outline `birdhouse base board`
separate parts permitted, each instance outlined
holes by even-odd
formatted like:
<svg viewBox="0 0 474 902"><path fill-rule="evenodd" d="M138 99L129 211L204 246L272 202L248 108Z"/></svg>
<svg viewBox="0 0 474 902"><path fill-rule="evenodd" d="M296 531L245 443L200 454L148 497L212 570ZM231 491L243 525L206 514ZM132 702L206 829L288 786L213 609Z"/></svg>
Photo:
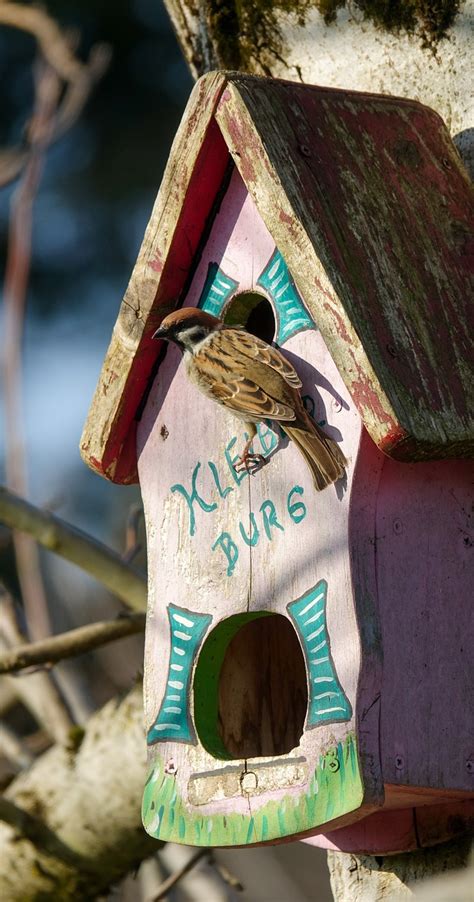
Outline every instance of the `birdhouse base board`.
<svg viewBox="0 0 474 902"><path fill-rule="evenodd" d="M446 789L438 789L430 787L417 787L402 785L384 784L385 796L384 809L402 809L408 806L419 807L429 805L438 805L451 802L472 800L472 794L464 790Z"/></svg>
<svg viewBox="0 0 474 902"><path fill-rule="evenodd" d="M178 789L176 775L168 772L166 763L157 755L148 776L144 792L142 812L145 830L157 839L197 846L242 846L289 840L308 833L321 825L343 825L350 817L359 816L363 797L363 789L359 768L355 737L351 735L321 758L312 777L308 780L303 760L285 758L284 764L276 758L269 762L265 759L225 762L220 770L208 775L194 774L187 787L187 799L183 799Z"/></svg>
<svg viewBox="0 0 474 902"><path fill-rule="evenodd" d="M356 823L324 834L320 834L304 839L306 843L324 849L359 854L384 855L401 853L429 847L455 838L470 832L474 826L474 800L398 810L376 812Z"/></svg>

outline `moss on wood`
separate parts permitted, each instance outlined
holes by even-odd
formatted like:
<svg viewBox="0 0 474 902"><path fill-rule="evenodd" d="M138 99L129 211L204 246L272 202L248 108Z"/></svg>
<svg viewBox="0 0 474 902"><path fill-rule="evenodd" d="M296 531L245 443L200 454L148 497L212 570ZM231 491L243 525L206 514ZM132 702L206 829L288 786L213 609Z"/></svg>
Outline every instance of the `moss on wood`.
<svg viewBox="0 0 474 902"><path fill-rule="evenodd" d="M278 21L280 13L291 14L301 25L305 24L308 11L316 5L328 27L336 21L338 11L350 5L348 0L270 0L210 0L207 10L208 25L218 63L221 67L242 70L248 70L251 60L257 60L265 72L264 55L279 57L283 51L282 41ZM359 12L365 20L369 20L382 29L394 33L402 32L420 36L423 45L434 50L439 41L447 36L460 9L460 0L352 0L351 7Z"/></svg>

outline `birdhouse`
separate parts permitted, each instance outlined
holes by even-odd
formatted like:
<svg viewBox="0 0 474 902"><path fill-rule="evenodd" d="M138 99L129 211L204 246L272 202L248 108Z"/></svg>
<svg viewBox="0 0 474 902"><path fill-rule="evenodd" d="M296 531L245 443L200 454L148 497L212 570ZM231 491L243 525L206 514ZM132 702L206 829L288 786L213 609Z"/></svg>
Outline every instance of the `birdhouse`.
<svg viewBox="0 0 474 902"><path fill-rule="evenodd" d="M469 413L469 348L472 336L467 297L471 203L466 175L444 125L436 113L412 101L218 72L198 81L173 145L164 178L111 341L82 440L83 459L100 474L117 483L140 483L147 525L149 599L145 659L145 713L149 770L143 800L144 826L156 839L210 846L246 845L312 836L314 843L358 851L395 851L435 842L464 826L472 807L473 758L469 740L467 657L474 646L466 587L472 554L472 501L469 497L474 430ZM246 439L242 424L188 381L178 349L152 338L164 317L179 306L198 307L277 346L298 372L304 405L320 428L340 445L347 460L345 476L318 493L303 458L274 421L262 420L253 446L265 463L249 472L235 465Z"/></svg>

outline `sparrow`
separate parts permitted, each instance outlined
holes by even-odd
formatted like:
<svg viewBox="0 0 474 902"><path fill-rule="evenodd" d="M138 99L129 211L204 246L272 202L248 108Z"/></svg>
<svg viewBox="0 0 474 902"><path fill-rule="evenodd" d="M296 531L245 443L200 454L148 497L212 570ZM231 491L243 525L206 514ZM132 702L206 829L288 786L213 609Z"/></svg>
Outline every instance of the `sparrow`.
<svg viewBox="0 0 474 902"><path fill-rule="evenodd" d="M165 317L153 338L166 340L177 345L182 350L187 377L205 395L229 410L244 423L249 437L237 464L249 469L249 462L265 461L264 457L252 453L251 446L257 432L256 424L267 419L277 421L289 438L295 443L310 469L316 490L320 491L343 476L347 461L337 443L323 432L305 409L300 392L302 384L294 368L279 350L246 331L242 326L227 325L212 315L198 308L187 307L177 310Z"/></svg>

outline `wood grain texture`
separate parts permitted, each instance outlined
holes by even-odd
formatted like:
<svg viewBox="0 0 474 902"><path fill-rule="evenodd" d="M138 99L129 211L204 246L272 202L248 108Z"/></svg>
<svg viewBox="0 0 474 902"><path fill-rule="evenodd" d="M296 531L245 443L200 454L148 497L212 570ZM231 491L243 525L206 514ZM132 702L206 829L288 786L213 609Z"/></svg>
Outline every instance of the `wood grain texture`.
<svg viewBox="0 0 474 902"><path fill-rule="evenodd" d="M81 441L81 452L88 465L115 482L136 482L136 423L156 368L161 347L150 338L163 315L180 303L187 290L207 222L224 176L230 152L324 339L370 435L386 454L406 460L473 456L471 355L473 326L468 287L472 278L472 192L446 128L435 113L415 102L221 72L208 74L196 84L172 149L160 191L114 332Z"/></svg>
<svg viewBox="0 0 474 902"><path fill-rule="evenodd" d="M378 605L382 632L383 664L381 727L380 736L384 779L394 793L395 787L423 787L427 795L429 790L473 792L473 777L469 762L472 751L472 663L474 643L474 624L471 609L474 568L472 540L472 513L474 509L474 472L472 463L467 461L446 461L407 465L385 458L378 491L376 524Z"/></svg>

